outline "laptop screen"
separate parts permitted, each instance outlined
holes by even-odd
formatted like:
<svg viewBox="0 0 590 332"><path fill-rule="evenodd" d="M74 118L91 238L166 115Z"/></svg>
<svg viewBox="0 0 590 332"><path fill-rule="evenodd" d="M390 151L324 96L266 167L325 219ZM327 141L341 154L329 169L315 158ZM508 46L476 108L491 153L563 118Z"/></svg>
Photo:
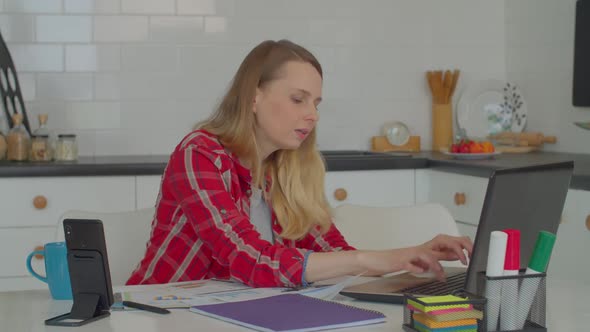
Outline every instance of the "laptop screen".
<svg viewBox="0 0 590 332"><path fill-rule="evenodd" d="M466 283L466 290L476 294L477 273L486 270L490 234L492 231L512 228L521 230L521 251L520 260L522 269L527 266L539 231L543 230L556 233L560 222L563 209L573 170L573 161L528 167L496 170L490 178L474 244L473 254L469 265Z"/></svg>

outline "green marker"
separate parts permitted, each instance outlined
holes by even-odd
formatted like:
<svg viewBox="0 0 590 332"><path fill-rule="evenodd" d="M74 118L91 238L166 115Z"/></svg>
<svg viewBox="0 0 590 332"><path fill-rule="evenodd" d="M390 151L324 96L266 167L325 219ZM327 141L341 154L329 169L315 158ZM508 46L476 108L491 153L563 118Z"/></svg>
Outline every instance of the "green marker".
<svg viewBox="0 0 590 332"><path fill-rule="evenodd" d="M529 275L542 273L546 272L549 261L555 242L556 238L555 234L545 231L540 231L537 238L534 249L525 274ZM517 328L522 329L524 326L532 304L541 280L541 278L524 278L519 293L518 311L517 320Z"/></svg>

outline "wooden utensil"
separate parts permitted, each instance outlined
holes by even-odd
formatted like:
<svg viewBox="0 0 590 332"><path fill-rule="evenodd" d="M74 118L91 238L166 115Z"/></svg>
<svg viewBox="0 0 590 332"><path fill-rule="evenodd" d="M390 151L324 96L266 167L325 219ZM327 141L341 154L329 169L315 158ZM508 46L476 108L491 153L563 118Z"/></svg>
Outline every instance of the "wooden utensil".
<svg viewBox="0 0 590 332"><path fill-rule="evenodd" d="M443 99L444 103L449 103L451 97L450 92L451 92L452 80L453 80L451 71L447 70L444 75L444 79L443 86L444 87L443 92Z"/></svg>
<svg viewBox="0 0 590 332"><path fill-rule="evenodd" d="M432 95L434 96L435 94L434 80L432 71L427 71L426 74L428 84Z"/></svg>
<svg viewBox="0 0 590 332"><path fill-rule="evenodd" d="M512 146L499 145L495 146L495 151L498 151L504 153L527 153L538 150L540 148L537 146Z"/></svg>
<svg viewBox="0 0 590 332"><path fill-rule="evenodd" d="M540 146L545 143L549 143L554 144L557 140L557 136L544 136L544 134L540 132L524 132L520 133L508 132L503 132L498 134L490 136L490 138L495 139L509 139L515 141L526 141L529 146Z"/></svg>

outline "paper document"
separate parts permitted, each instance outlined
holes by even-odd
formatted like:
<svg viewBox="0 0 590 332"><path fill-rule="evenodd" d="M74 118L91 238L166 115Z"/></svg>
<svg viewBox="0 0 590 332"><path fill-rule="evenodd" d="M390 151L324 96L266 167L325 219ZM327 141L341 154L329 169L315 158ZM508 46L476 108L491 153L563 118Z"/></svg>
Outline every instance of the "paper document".
<svg viewBox="0 0 590 332"><path fill-rule="evenodd" d="M363 274L361 274L354 276L349 276L344 279L336 284L329 286L317 287L307 288L297 292L298 293L307 296L327 300L331 300L335 297L345 288L352 285L353 282Z"/></svg>
<svg viewBox="0 0 590 332"><path fill-rule="evenodd" d="M200 280L194 281L167 284L151 285L126 286L118 288L118 292L115 294L116 302L124 301L131 301L166 308L187 308L190 306L186 301L199 298L200 299L194 303L205 304L205 300L208 303L216 303L219 301L211 301L211 298L201 298L204 295L251 288L243 284L225 281L211 280ZM112 308L115 309L122 309L122 305L116 303Z"/></svg>
<svg viewBox="0 0 590 332"><path fill-rule="evenodd" d="M355 276L349 276L344 278L336 284L328 286L310 287L300 290L296 290L289 288L251 288L207 294L202 296L225 302L235 302L258 299L279 295L285 293L299 294L320 299L331 300L338 295L341 290L351 285L360 275ZM195 305L189 300L185 302Z"/></svg>

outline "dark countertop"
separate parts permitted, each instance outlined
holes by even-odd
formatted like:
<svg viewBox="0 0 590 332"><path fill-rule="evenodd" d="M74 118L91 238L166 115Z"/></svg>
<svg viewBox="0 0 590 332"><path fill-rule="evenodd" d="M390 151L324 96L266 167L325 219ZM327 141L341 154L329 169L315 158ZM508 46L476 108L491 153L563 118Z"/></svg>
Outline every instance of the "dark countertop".
<svg viewBox="0 0 590 332"><path fill-rule="evenodd" d="M455 173L483 177L487 177L496 169L535 165L563 161L574 160L574 174L570 188L586 190L590 190L590 154L578 154L547 152L537 152L522 154L503 154L487 160L458 160L444 154L435 152L423 152L407 156L374 155L366 154L354 156L326 155L327 169L331 171L362 170L393 169L409 169L428 168ZM70 176L106 176L129 175L154 175L163 173L169 156L159 155L157 156L117 156L81 157L77 162L14 162L0 161L0 177Z"/></svg>

